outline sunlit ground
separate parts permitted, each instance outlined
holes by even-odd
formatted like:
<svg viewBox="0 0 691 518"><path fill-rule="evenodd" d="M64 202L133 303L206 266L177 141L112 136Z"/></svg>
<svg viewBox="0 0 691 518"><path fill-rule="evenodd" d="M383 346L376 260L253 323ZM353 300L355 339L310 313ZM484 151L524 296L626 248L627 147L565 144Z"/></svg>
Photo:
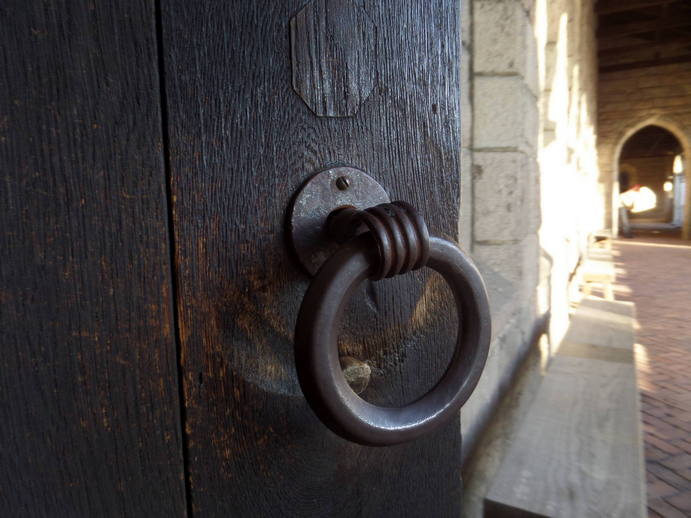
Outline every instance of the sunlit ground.
<svg viewBox="0 0 691 518"><path fill-rule="evenodd" d="M614 250L617 272L616 299L636 302L637 330L636 358L645 444L649 512L651 516L691 516L691 242L680 240L678 231L655 232L638 230L633 239L620 239L615 242Z"/></svg>

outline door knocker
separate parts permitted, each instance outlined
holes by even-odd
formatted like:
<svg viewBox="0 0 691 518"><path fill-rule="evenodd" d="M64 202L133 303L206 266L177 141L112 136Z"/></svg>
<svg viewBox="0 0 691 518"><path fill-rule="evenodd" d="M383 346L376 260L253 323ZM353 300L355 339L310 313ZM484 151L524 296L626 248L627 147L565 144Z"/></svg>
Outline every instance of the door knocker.
<svg viewBox="0 0 691 518"><path fill-rule="evenodd" d="M486 361L491 335L491 321L486 288L477 269L455 243L435 237L430 237L424 220L410 204L399 201L390 202L383 188L363 172L353 168L337 167L317 174L304 185L294 200L290 220L293 245L302 263L314 276L301 304L295 331L295 359L300 386L310 406L325 425L342 437L361 444L376 446L390 445L412 440L430 432L450 420L470 396L478 382ZM459 317L459 328L454 354L446 371L434 388L417 400L402 407L383 407L374 405L359 397L349 386L343 374L339 360L337 338L343 312L356 287L367 278L376 280L403 274L425 266L438 271L451 288Z"/></svg>

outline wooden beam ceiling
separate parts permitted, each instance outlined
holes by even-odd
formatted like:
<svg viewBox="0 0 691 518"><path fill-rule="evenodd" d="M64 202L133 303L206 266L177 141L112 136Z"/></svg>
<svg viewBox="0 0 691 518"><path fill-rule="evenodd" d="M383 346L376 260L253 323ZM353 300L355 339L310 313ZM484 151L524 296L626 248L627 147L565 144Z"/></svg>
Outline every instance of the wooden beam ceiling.
<svg viewBox="0 0 691 518"><path fill-rule="evenodd" d="M678 18L676 17L669 17L666 19L657 19L641 22L631 22L613 26L607 26L601 27L598 31L598 38L609 39L619 38L643 33L668 30L682 27L691 26L691 20L687 17Z"/></svg>
<svg viewBox="0 0 691 518"><path fill-rule="evenodd" d="M604 15L631 11L673 3L676 1L674 0L631 0L627 1L617 0L601 0L597 2L595 10L598 15Z"/></svg>
<svg viewBox="0 0 691 518"><path fill-rule="evenodd" d="M655 44L655 34L646 34L642 35L636 35L628 37L609 40L598 39L598 46L599 52L602 52L610 50L615 50L620 51L627 48L640 46L641 45L648 45Z"/></svg>
<svg viewBox="0 0 691 518"><path fill-rule="evenodd" d="M650 43L620 47L602 50L598 52L599 65L601 69L618 65L622 65L647 62L660 59L671 59L691 54L691 38L690 40L658 44Z"/></svg>
<svg viewBox="0 0 691 518"><path fill-rule="evenodd" d="M667 54L686 49L691 45L691 39L688 40L657 43L652 42L640 43L631 43L620 46L607 48L599 50L598 55L603 58L623 57L629 55L636 57L639 55L644 55L651 52L663 54Z"/></svg>
<svg viewBox="0 0 691 518"><path fill-rule="evenodd" d="M595 9L599 16L597 34L599 67L601 72L608 72L640 68L691 61L691 0L598 0Z"/></svg>
<svg viewBox="0 0 691 518"><path fill-rule="evenodd" d="M626 63L608 66L600 66L599 71L603 73L620 71L652 67L689 62L691 62L691 54L687 54L685 55L675 56L673 57Z"/></svg>

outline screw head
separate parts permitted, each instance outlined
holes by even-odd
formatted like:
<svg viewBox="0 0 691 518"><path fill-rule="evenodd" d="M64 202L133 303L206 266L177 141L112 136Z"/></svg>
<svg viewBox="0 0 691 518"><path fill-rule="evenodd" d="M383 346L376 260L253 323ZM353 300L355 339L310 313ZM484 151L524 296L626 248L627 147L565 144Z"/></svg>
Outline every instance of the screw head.
<svg viewBox="0 0 691 518"><path fill-rule="evenodd" d="M347 177L343 176L340 177L336 179L336 185L338 189L343 191L348 189L350 185L350 181Z"/></svg>

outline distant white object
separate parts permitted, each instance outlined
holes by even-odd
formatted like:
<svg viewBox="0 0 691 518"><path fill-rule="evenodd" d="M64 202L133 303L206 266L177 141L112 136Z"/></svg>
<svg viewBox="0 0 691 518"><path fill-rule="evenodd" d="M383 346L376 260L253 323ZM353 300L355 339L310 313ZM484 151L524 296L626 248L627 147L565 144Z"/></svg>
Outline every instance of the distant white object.
<svg viewBox="0 0 691 518"><path fill-rule="evenodd" d="M620 195L621 203L632 213L638 213L650 210L657 206L657 196L650 188L637 185Z"/></svg>
<svg viewBox="0 0 691 518"><path fill-rule="evenodd" d="M673 178L674 184L674 194L673 223L678 226L681 226L683 221L684 204L686 187L685 176L682 174L675 174Z"/></svg>
<svg viewBox="0 0 691 518"><path fill-rule="evenodd" d="M682 157L681 155L676 155L674 159L673 166L673 173L678 174L682 173L684 170L683 162Z"/></svg>

